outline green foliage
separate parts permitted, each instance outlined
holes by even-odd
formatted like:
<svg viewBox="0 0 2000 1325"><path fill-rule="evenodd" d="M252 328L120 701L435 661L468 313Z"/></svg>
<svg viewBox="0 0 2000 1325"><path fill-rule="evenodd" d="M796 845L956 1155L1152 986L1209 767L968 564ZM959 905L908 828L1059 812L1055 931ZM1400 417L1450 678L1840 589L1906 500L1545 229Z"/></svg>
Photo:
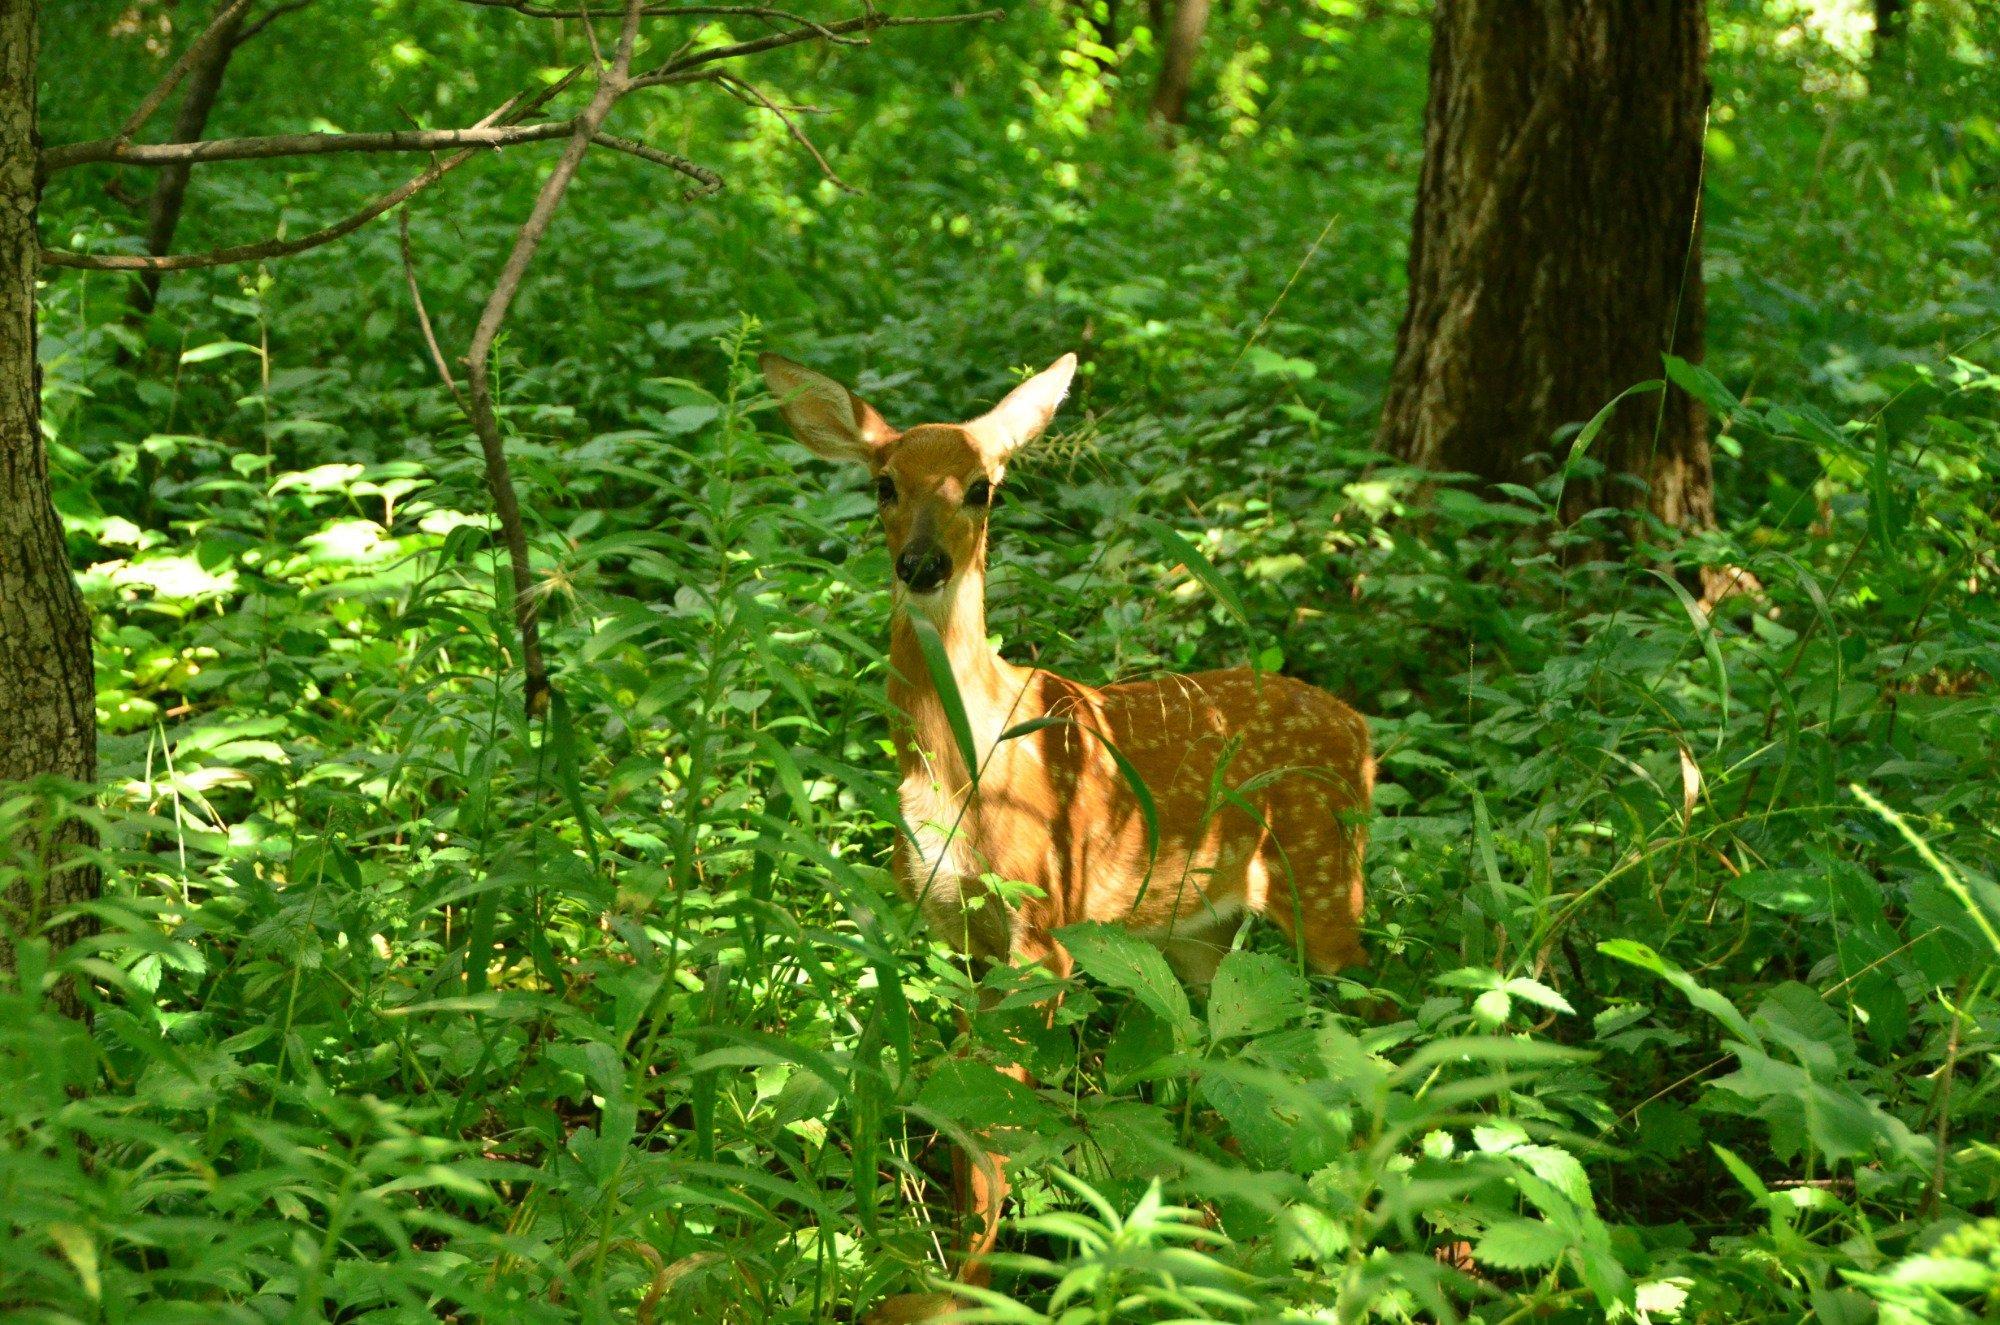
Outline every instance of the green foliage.
<svg viewBox="0 0 2000 1325"><path fill-rule="evenodd" d="M496 1319L840 1320L935 1273L949 1229L948 1152L984 1130L1010 1155L1019 1201L985 1319L1029 1321L1422 1319L1976 1321L1999 1304L1995 926L2000 924L2000 613L1994 599L1999 435L1994 21L1974 6L1918 5L1895 78L1869 73L1789 6L1719 4L1707 233L1710 357L1661 369L1715 413L1721 528L1683 545L1624 540L1613 514L1564 511L1564 482L1595 464L1584 432L1548 484L1493 493L1436 485L1368 450L1394 332L1424 89L1424 17L1402 6L1314 5L1221 13L1189 137L1164 148L1140 120L1151 35L1030 8L990 31L920 30L762 67L774 99L824 102L821 134L858 198L819 183L782 128L700 88L624 127L723 170L723 198L685 206L638 162L592 158L512 319L497 375L563 702L527 723L476 447L425 359L388 227L268 270L169 277L157 316L128 325L120 282L64 275L45 289L45 395L62 511L96 620L105 787L94 811L39 787L0 800L0 838L60 812L99 818L106 885L95 936L67 949L32 940L0 1002L0 1300L45 1320ZM1152 948L1102 925L1064 931L1078 974L973 969L923 936L885 874L898 813L883 694L888 571L864 492L784 439L745 357L768 344L850 378L894 421L965 416L1071 345L1086 363L1057 435L1016 465L996 527L991 625L1011 655L1085 678L1256 661L1335 689L1371 715L1380 760L1367 970L1310 980L1274 929L1246 929L1205 995L1184 991ZM414 3L290 15L229 75L224 129L458 121L550 61L551 33L503 11ZM469 168L415 210L412 251L433 315L462 338L544 160L530 149ZM50 14L51 78L50 140L103 133L157 60L106 5ZM295 227L365 190L353 171L250 166L199 173L183 248ZM61 176L46 205L49 241L128 247L140 226L95 177ZM1700 566L1752 571L1763 594L1704 608L1690 587ZM49 1010L56 981L88 990L89 1028Z"/></svg>

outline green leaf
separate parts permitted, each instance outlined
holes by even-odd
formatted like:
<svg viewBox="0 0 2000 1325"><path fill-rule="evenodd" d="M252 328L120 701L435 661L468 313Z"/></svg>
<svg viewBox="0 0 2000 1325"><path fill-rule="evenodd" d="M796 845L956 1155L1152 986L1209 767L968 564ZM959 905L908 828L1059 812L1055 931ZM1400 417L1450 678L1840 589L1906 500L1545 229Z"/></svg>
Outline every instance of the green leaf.
<svg viewBox="0 0 2000 1325"><path fill-rule="evenodd" d="M1701 401L1716 416L1720 424L1726 424L1739 407L1740 402L1729 389L1704 366L1691 363L1677 355L1664 355L1664 365L1668 379L1692 396Z"/></svg>
<svg viewBox="0 0 2000 1325"><path fill-rule="evenodd" d="M1029 1087L985 1063L963 1057L952 1057L941 1063L922 1087L917 1097L916 1106L975 1128L998 1126L1035 1126L1051 1121L1053 1115Z"/></svg>
<svg viewBox="0 0 2000 1325"><path fill-rule="evenodd" d="M1734 1152L1717 1143L1711 1143L1711 1148L1731 1174L1760 1204L1768 1204L1771 1193L1753 1169Z"/></svg>
<svg viewBox="0 0 2000 1325"><path fill-rule="evenodd" d="M1553 1264L1569 1244L1561 1230L1546 1221L1533 1219L1514 1219L1491 1226L1474 1246L1472 1254L1479 1263L1498 1269L1519 1270L1539 1268Z"/></svg>
<svg viewBox="0 0 2000 1325"><path fill-rule="evenodd" d="M1195 1026L1186 992L1174 976L1159 950L1118 926L1095 922L1084 922L1056 930L1056 934L1081 969L1100 982L1126 990L1175 1029L1177 1036L1184 1041Z"/></svg>
<svg viewBox="0 0 2000 1325"><path fill-rule="evenodd" d="M239 353L262 354L257 346L238 341L226 340L203 345L185 351L180 358L181 365L196 364Z"/></svg>
<svg viewBox="0 0 2000 1325"><path fill-rule="evenodd" d="M1240 599L1205 555L1181 534L1158 520L1148 516L1138 516L1136 522L1170 559L1183 564L1227 609L1248 633L1253 632L1250 618Z"/></svg>
<svg viewBox="0 0 2000 1325"><path fill-rule="evenodd" d="M1474 1015L1483 1024L1490 1027L1497 1027L1504 1024L1512 1010L1512 1001L1504 989L1496 988L1487 990L1476 997L1473 1004Z"/></svg>
<svg viewBox="0 0 2000 1325"><path fill-rule="evenodd" d="M1264 953L1232 951L1223 958L1208 994L1208 1022L1213 1039L1260 1034L1281 1027L1308 1010L1309 985L1290 964Z"/></svg>
<svg viewBox="0 0 2000 1325"><path fill-rule="evenodd" d="M949 659L935 627L919 614L912 613L907 618L919 645L920 651L947 718L968 776L976 783L980 769L976 747L963 701L951 670Z"/></svg>
<svg viewBox="0 0 2000 1325"><path fill-rule="evenodd" d="M1571 469L1599 434L1619 405L1630 398L1663 390L1665 385L1664 380L1652 379L1635 384L1620 393L1598 411L1579 431L1573 441L1563 467L1561 479L1553 505L1558 512L1562 509L1563 492Z"/></svg>
<svg viewBox="0 0 2000 1325"><path fill-rule="evenodd" d="M1662 957L1646 944L1631 939L1614 939L1601 942L1597 947L1601 953L1658 975L1682 993L1696 1007L1714 1017L1747 1044L1761 1048L1763 1041L1750 1024L1727 998L1701 985L1680 968Z"/></svg>
<svg viewBox="0 0 2000 1325"><path fill-rule="evenodd" d="M1501 986L1502 990L1513 997L1550 1010L1573 1015L1575 1010L1572 1006L1560 993L1537 981L1526 977L1517 977L1508 980Z"/></svg>
<svg viewBox="0 0 2000 1325"><path fill-rule="evenodd" d="M2000 930L1986 913L1961 877L1898 812L1888 806L1858 784L1850 784L1851 793L1871 810L1889 822L1927 864L1936 872L1943 883L1961 903L1995 952L2000 955Z"/></svg>
<svg viewBox="0 0 2000 1325"><path fill-rule="evenodd" d="M1823 873L1802 869L1752 869L1728 880L1724 888L1730 894L1759 907L1783 914L1808 915L1825 913L1830 906L1828 885Z"/></svg>
<svg viewBox="0 0 2000 1325"><path fill-rule="evenodd" d="M1718 637L1706 613L1688 591L1672 576L1662 571L1649 568L1649 572L1666 584L1680 602L1693 625L1709 662L1719 698L1718 743L1719 749L1723 732L1727 729L1730 709L1730 692L1728 674L1722 658Z"/></svg>

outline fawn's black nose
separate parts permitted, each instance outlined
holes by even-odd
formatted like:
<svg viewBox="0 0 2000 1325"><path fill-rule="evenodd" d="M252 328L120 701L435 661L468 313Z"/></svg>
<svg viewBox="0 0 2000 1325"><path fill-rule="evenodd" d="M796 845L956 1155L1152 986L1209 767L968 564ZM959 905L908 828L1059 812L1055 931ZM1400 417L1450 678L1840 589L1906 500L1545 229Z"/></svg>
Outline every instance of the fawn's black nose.
<svg viewBox="0 0 2000 1325"><path fill-rule="evenodd" d="M951 560L935 545L907 548L896 560L895 571L898 579L913 592L928 593L940 587L951 574Z"/></svg>

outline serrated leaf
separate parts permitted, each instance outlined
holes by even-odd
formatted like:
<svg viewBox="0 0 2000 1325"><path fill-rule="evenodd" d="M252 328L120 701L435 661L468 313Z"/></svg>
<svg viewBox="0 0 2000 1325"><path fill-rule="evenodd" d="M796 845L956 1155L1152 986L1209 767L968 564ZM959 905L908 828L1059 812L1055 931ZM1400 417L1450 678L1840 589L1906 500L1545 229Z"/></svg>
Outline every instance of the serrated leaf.
<svg viewBox="0 0 2000 1325"><path fill-rule="evenodd" d="M1186 992L1173 975L1160 951L1120 927L1097 922L1084 922L1055 931L1057 936L1082 970L1102 983L1125 989L1174 1028L1179 1039L1185 1040L1195 1026Z"/></svg>
<svg viewBox="0 0 2000 1325"><path fill-rule="evenodd" d="M1308 1009L1309 986L1291 965L1267 954L1233 950L1223 958L1209 991L1208 1018L1211 1034L1217 1039L1262 1033L1278 1028Z"/></svg>
<svg viewBox="0 0 2000 1325"><path fill-rule="evenodd" d="M1516 977L1505 982L1501 988L1511 996L1547 1009L1573 1015L1575 1010L1572 1006L1560 993L1537 981L1526 977Z"/></svg>
<svg viewBox="0 0 2000 1325"><path fill-rule="evenodd" d="M1472 1255L1480 1263L1497 1269L1518 1270L1541 1268L1553 1264L1569 1243L1562 1232L1546 1221L1529 1219L1514 1219L1490 1227L1474 1246Z"/></svg>

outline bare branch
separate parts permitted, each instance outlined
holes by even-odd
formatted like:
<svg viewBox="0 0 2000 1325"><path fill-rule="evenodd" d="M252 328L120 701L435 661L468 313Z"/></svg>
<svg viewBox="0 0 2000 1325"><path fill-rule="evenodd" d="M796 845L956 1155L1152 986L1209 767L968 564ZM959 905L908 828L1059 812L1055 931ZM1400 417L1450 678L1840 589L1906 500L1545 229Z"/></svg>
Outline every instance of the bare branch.
<svg viewBox="0 0 2000 1325"><path fill-rule="evenodd" d="M637 141L601 132L592 137L592 143L677 171L696 181L698 187L688 190L684 198L690 201L700 197L712 196L724 189L724 180L717 172L679 155L662 151Z"/></svg>
<svg viewBox="0 0 2000 1325"><path fill-rule="evenodd" d="M285 16L310 6L316 0L290 0L290 3L279 5L244 28L235 39L234 44L239 46L259 35L275 21Z"/></svg>
<svg viewBox="0 0 2000 1325"><path fill-rule="evenodd" d="M575 132L575 119L532 124L489 125L461 129L344 133L313 133L206 140L188 143L130 144L111 138L65 145L46 150L42 159L46 175L85 164L105 162L139 166L152 166L334 154L425 152L458 147L496 148L567 137Z"/></svg>
<svg viewBox="0 0 2000 1325"><path fill-rule="evenodd" d="M793 139L811 155L825 178L842 191L858 195L861 191L846 183L833 169L819 150L783 106L775 102L754 85L737 76L724 74L717 79L729 88L739 89L757 104L770 111L778 117Z"/></svg>
<svg viewBox="0 0 2000 1325"><path fill-rule="evenodd" d="M233 56L240 46L241 24L248 10L223 19L210 29L212 41L182 79L182 87L169 141L182 142L201 140ZM147 215L144 251L150 254L170 254L185 205L192 167L170 166L156 173ZM142 320L149 316L157 301L162 273L150 270L127 289L127 304L133 319Z"/></svg>
<svg viewBox="0 0 2000 1325"><path fill-rule="evenodd" d="M823 39L839 44L864 45L864 40L847 37L826 28L815 20L788 10L756 5L687 5L653 4L642 7L642 15L657 17L745 17L770 22L784 22L819 30ZM603 16L584 9L559 9L533 3L529 0L462 0L460 2L482 7L508 10L529 17L545 19L585 19Z"/></svg>
<svg viewBox="0 0 2000 1325"><path fill-rule="evenodd" d="M712 76L715 82L732 96L745 104L761 107L761 103L732 84L744 81L736 76L717 73ZM790 114L823 115L831 113L826 107L809 104L780 103L780 108Z"/></svg>
<svg viewBox="0 0 2000 1325"><path fill-rule="evenodd" d="M286 256L319 247L341 238L419 192L479 153L477 148L467 148L441 161L434 161L431 168L338 223L295 239L274 239L195 254L169 255L116 255L86 254L42 248L40 258L45 265L95 270L156 272L219 266ZM572 70L568 76L526 98L512 97L473 126L474 132L483 132L510 115L521 116L534 113L568 86L579 70Z"/></svg>
<svg viewBox="0 0 2000 1325"><path fill-rule="evenodd" d="M612 68L601 72L590 104L573 121L575 128L557 165L542 188L520 231L477 323L466 357L470 418L484 455L486 475L507 549L514 592L514 612L522 649L525 709L530 717L541 716L550 704L551 688L539 640L538 610L525 532L493 400L490 373L492 348L516 294L566 192L601 126L618 99L632 89L630 66L641 18L642 0L628 0Z"/></svg>
<svg viewBox="0 0 2000 1325"><path fill-rule="evenodd" d="M400 252L407 284L421 332L435 368L460 407L469 411L469 406L454 377L437 339L422 296L411 254L409 227L409 209L405 209L399 216Z"/></svg>
<svg viewBox="0 0 2000 1325"><path fill-rule="evenodd" d="M112 142L122 145L130 140L160 108L186 75L220 37L224 28L233 29L243 10L247 8L252 0L228 0L165 75L136 107Z"/></svg>
<svg viewBox="0 0 2000 1325"><path fill-rule="evenodd" d="M268 240L202 252L179 254L98 254L43 248L40 259L45 266L105 271L163 272L213 267L290 256L339 240L426 188L476 154L471 149L454 154L337 223L296 238Z"/></svg>
<svg viewBox="0 0 2000 1325"><path fill-rule="evenodd" d="M701 49L676 57L631 80L634 89L690 82L702 76L693 72L703 66L724 60L739 58L809 41L830 39L857 32L870 32L881 28L940 25L998 20L1006 15L1001 9L936 16L887 16L871 9L861 16L828 24L789 30L757 39Z"/></svg>

